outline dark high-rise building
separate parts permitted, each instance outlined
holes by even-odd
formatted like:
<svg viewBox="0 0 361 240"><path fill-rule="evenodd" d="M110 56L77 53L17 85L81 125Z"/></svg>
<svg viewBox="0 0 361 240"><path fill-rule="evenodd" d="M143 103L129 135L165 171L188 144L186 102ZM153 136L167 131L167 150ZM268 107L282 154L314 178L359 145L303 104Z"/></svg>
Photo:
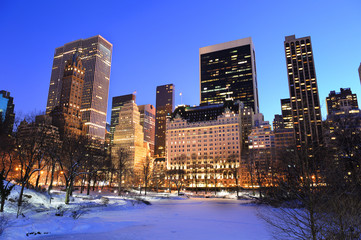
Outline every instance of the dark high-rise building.
<svg viewBox="0 0 361 240"><path fill-rule="evenodd" d="M142 105L138 106L138 107L140 114L140 123L143 127L144 137L144 141L149 144L151 155L152 156L154 155L155 139L155 120L156 110L153 105L149 104L145 104L147 105Z"/></svg>
<svg viewBox="0 0 361 240"><path fill-rule="evenodd" d="M221 103L228 97L238 100L244 103L245 107L251 107L255 114L259 112L258 92L257 83L257 78L254 47L251 37L205 47L199 49L200 59L200 99L201 105Z"/></svg>
<svg viewBox="0 0 361 240"><path fill-rule="evenodd" d="M284 128L284 124L283 117L282 115L276 114L274 117L273 123L273 127L274 131L279 129L283 129Z"/></svg>
<svg viewBox="0 0 361 240"><path fill-rule="evenodd" d="M326 99L327 109L327 113L328 115L335 114L340 114L338 113L346 114L349 110L354 109L358 109L358 105L357 98L356 94L353 94L350 88L340 88L340 92L331 91Z"/></svg>
<svg viewBox="0 0 361 240"><path fill-rule="evenodd" d="M99 35L90 38L73 41L55 49L51 78L48 97L46 112L48 114L57 106L59 106L61 94L62 84L61 80L64 74L65 62L71 57L74 52L78 51L84 67L85 69L85 74L81 106L82 120L84 124L87 135L100 139L104 139L105 134L106 118L109 85L112 51L112 44L101 36Z"/></svg>
<svg viewBox="0 0 361 240"><path fill-rule="evenodd" d="M322 139L322 120L317 83L314 60L310 36L296 39L294 34L291 36L286 36L284 41L286 61L287 67L289 88L295 137L297 148L306 145L310 148L314 145L320 144Z"/></svg>
<svg viewBox="0 0 361 240"><path fill-rule="evenodd" d="M289 98L285 99L281 99L281 107L282 115L283 119L284 127L287 128L293 129L293 122L292 111L291 102Z"/></svg>
<svg viewBox="0 0 361 240"><path fill-rule="evenodd" d="M166 84L168 85L157 86L156 93L156 118L155 129L156 127L155 134L155 154L161 157L165 157L165 147L166 141L165 137L166 131L166 118L171 115L174 108L174 84Z"/></svg>
<svg viewBox="0 0 361 240"><path fill-rule="evenodd" d="M358 69L358 70L360 81L361 84L361 62L360 65Z"/></svg>
<svg viewBox="0 0 361 240"><path fill-rule="evenodd" d="M82 132L82 118L80 110L82 101L84 78L85 74L85 70L82 63L77 51L66 63L64 68L62 81L61 82L61 91L59 105L54 108L51 114L53 117L53 121L54 125L58 127L61 135L66 134L73 134L80 135Z"/></svg>
<svg viewBox="0 0 361 240"><path fill-rule="evenodd" d="M1 90L0 93L0 133L10 134L12 133L15 117L14 108L13 97L10 96L10 92L4 91L6 90Z"/></svg>
<svg viewBox="0 0 361 240"><path fill-rule="evenodd" d="M114 97L112 99L112 104L111 119L110 128L111 138L111 142L113 142L115 127L118 125L119 121L119 113L121 109L122 106L126 103L130 101L136 101L136 96L133 94L127 94L129 95L125 95Z"/></svg>

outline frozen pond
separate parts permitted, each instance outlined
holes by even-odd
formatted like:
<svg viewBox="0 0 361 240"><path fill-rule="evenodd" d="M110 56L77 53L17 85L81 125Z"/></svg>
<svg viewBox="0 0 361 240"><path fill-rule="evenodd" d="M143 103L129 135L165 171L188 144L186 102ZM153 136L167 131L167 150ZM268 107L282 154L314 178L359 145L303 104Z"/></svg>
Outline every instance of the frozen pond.
<svg viewBox="0 0 361 240"><path fill-rule="evenodd" d="M243 201L224 199L194 199L152 201L152 205L134 209L123 209L111 208L100 211L94 211L87 214L78 219L76 224L66 232L55 235L41 236L43 237L35 236L41 239L135 239L208 239L258 239L272 239L264 223L256 216L257 210L255 206L248 205ZM53 226L48 225L50 233Z"/></svg>

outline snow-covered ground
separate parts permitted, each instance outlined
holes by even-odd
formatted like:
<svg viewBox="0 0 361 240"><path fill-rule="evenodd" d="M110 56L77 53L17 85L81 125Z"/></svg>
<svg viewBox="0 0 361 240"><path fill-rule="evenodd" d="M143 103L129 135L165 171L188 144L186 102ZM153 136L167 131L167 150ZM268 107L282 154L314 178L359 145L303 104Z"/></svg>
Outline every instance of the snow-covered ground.
<svg viewBox="0 0 361 240"><path fill-rule="evenodd" d="M29 209L24 211L25 217L11 218L7 227L0 239L125 239L206 239L272 239L270 234L267 230L265 223L257 217L257 207L244 200L213 198L189 198L166 194L152 194L146 198L153 205L136 204L129 198L122 198L109 194L104 193L109 200L106 205L104 199L96 195L89 199L84 195L76 195L70 205L62 204L64 194L57 192L51 204L47 203L49 199L41 194L27 190L26 194L32 195L31 200L43 210L35 212L32 204L28 203ZM72 218L72 212L80 209L85 212L77 219ZM63 211L64 208L64 216L55 216L55 214Z"/></svg>

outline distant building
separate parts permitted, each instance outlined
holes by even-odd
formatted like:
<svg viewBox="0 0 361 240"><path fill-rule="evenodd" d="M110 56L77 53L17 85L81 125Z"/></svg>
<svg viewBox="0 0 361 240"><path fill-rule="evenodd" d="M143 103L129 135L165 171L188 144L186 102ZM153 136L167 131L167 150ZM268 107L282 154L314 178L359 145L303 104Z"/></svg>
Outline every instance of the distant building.
<svg viewBox="0 0 361 240"><path fill-rule="evenodd" d="M282 116L285 129L286 128L294 129L293 128L293 122L292 109L291 102L289 98L285 99L281 99L281 104Z"/></svg>
<svg viewBox="0 0 361 240"><path fill-rule="evenodd" d="M79 52L82 63L85 70L84 85L82 91L82 101L81 105L82 121L84 122L86 134L94 138L104 140L105 135L106 117L108 98L108 92L109 86L112 51L112 44L99 35L85 39L80 39L66 44L55 49L48 98L47 102L46 113L50 114L57 105L58 107L60 103L62 84L61 78L62 79L64 75L65 63L75 52Z"/></svg>
<svg viewBox="0 0 361 240"><path fill-rule="evenodd" d="M150 150L151 152L151 156L154 156L155 140L155 118L156 110L153 105L149 104L145 104L147 105L140 105L138 106L140 113L140 123L143 127L144 137L144 141L148 143L149 143Z"/></svg>
<svg viewBox="0 0 361 240"><path fill-rule="evenodd" d="M319 97L317 83L314 60L311 42L311 38L309 37L296 38L294 34L290 36L286 36L284 41L285 53L287 67L290 98L296 143L298 148L306 146L312 148L322 143L322 121Z"/></svg>
<svg viewBox="0 0 361 240"><path fill-rule="evenodd" d="M357 98L356 94L353 94L350 88L340 88L340 92L331 91L326 99L327 110L327 114L329 115L336 114L336 115L341 114L347 114L349 111L354 110L358 110L358 105Z"/></svg>
<svg viewBox="0 0 361 240"><path fill-rule="evenodd" d="M166 127L166 118L172 114L174 107L174 84L166 84L168 85L157 86L156 93L156 107L155 140L155 155L162 157L166 156L165 155L166 139L165 141Z"/></svg>
<svg viewBox="0 0 361 240"><path fill-rule="evenodd" d="M0 133L11 134L13 130L13 128L15 117L14 108L15 106L13 102L13 97L10 96L10 92L4 91L6 90L1 90L0 93Z"/></svg>
<svg viewBox="0 0 361 240"><path fill-rule="evenodd" d="M143 128L140 123L140 113L138 108L134 101L131 101L124 104L121 109L119 113L119 124L115 127L113 143L112 152L112 156L116 157L118 151L120 147L128 151L130 161L131 169L138 173L142 168L142 164L150 153L149 144L144 142L144 137ZM115 158L112 159L115 161Z"/></svg>
<svg viewBox="0 0 361 240"><path fill-rule="evenodd" d="M259 123L259 125L253 127L252 131L248 137L249 141L249 147L248 158L242 165L243 169L242 173L246 175L242 179L246 187L256 186L260 187L259 185L265 186L269 186L271 183L271 178L270 178L272 171L275 167L276 155L275 140L275 136L268 121L264 121ZM253 182L249 174L253 174L255 180Z"/></svg>
<svg viewBox="0 0 361 240"><path fill-rule="evenodd" d="M277 151L281 151L283 149L287 147L293 147L295 144L294 131L293 129L285 128L283 129L278 129L274 131L275 137L275 146L277 150Z"/></svg>
<svg viewBox="0 0 361 240"><path fill-rule="evenodd" d="M284 123L283 116L278 114L277 113L274 117L273 124L273 129L275 130L282 129L286 126L283 125L285 125Z"/></svg>
<svg viewBox="0 0 361 240"><path fill-rule="evenodd" d="M136 100L136 95L134 94L129 94L127 95L117 96L112 98L112 104L111 119L110 130L111 138L111 142L113 142L113 137L115 129L115 128L119 123L119 113L122 107L125 103L133 101L135 102Z"/></svg>
<svg viewBox="0 0 361 240"><path fill-rule="evenodd" d="M65 65L64 73L63 77L61 81L61 92L60 97L59 106L54 108L51 114L53 118L53 125L58 126L61 136L70 134L74 134L79 135L83 132L82 117L80 112L82 100L85 71L78 53L74 53L72 57L68 59Z"/></svg>
<svg viewBox="0 0 361 240"><path fill-rule="evenodd" d="M257 77L254 46L251 37L232 41L218 44L200 48L199 50L200 60L200 101L202 105L223 103L226 98L230 97L236 101L237 100L243 102L245 106L251 108L254 113L258 113L259 109Z"/></svg>
<svg viewBox="0 0 361 240"><path fill-rule="evenodd" d="M275 147L275 143L274 134L268 121L265 121L258 126L253 128L252 131L248 137L249 141L249 149L271 148Z"/></svg>

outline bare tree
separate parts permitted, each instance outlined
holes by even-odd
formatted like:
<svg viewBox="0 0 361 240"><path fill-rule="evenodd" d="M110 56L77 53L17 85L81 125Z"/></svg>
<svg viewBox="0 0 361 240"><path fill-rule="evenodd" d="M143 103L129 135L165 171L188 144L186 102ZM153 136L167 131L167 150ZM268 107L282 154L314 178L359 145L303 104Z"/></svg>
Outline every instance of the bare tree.
<svg viewBox="0 0 361 240"><path fill-rule="evenodd" d="M66 184L66 191L65 204L69 204L71 194L72 194L74 183L76 179L79 175L88 174L84 169L85 163L86 161L87 147L90 143L89 139L85 136L79 135L75 135L67 134L69 135L64 135L62 145L62 153L61 166Z"/></svg>
<svg viewBox="0 0 361 240"><path fill-rule="evenodd" d="M131 164L129 151L125 148L120 148L115 152L115 156L113 156L113 164L116 175L117 173L118 179L118 196L120 196L122 191L122 184L123 178L124 180L126 176L131 174L131 168L130 164Z"/></svg>
<svg viewBox="0 0 361 240"><path fill-rule="evenodd" d="M154 189L155 187L156 192L158 192L160 187L163 187L165 184L166 174L166 170L164 166L164 164L154 162L152 170L152 185Z"/></svg>
<svg viewBox="0 0 361 240"><path fill-rule="evenodd" d="M46 165L46 161L45 150L46 140L48 136L48 128L44 125L38 125L34 123L30 123L30 124L25 121L23 121L20 125L17 130L16 139L16 144L15 155L18 160L20 164L20 173L19 180L21 188L18 200L18 215L22 204L22 199L25 186L29 184L29 181L33 174L41 171Z"/></svg>
<svg viewBox="0 0 361 240"><path fill-rule="evenodd" d="M213 166L213 164L211 164L211 161L213 161L213 159L209 159L207 155L204 155L203 158L203 166L204 172L203 170L204 175L205 187L205 194L207 194L208 190L209 181L211 173L211 170Z"/></svg>
<svg viewBox="0 0 361 240"><path fill-rule="evenodd" d="M313 148L311 155L307 146L300 149L295 147L293 148L287 148L281 159L284 178L282 178L278 184L276 197L281 200L281 206L278 211L271 214L260 213L260 217L276 229L275 233L276 237L298 239L311 239L315 240L320 238L325 230L324 219L326 215L322 213L322 206L324 199L327 195L324 190L320 185L323 181L321 174L320 163L329 157L325 148L321 147L317 148Z"/></svg>
<svg viewBox="0 0 361 240"><path fill-rule="evenodd" d="M172 169L168 170L168 173L172 182L176 185L176 187L178 194L179 195L184 183L184 178L185 172L183 168L182 170L180 166L176 167L173 168L175 169Z"/></svg>
<svg viewBox="0 0 361 240"><path fill-rule="evenodd" d="M214 193L216 196L217 192L217 189L218 179L221 175L220 169L216 166L221 163L219 163L219 162L221 158L218 156L216 156L215 159L215 161L213 165L211 165L210 174L213 179L214 183Z"/></svg>
<svg viewBox="0 0 361 240"><path fill-rule="evenodd" d="M151 172L152 166L152 162L150 157L148 156L143 160L142 167L142 176L144 185L144 189L145 195L147 194L147 190L151 176L152 170Z"/></svg>
<svg viewBox="0 0 361 240"><path fill-rule="evenodd" d="M197 154L193 153L192 152L191 159L191 165L190 163L191 173L192 179L194 183L196 194L198 193L198 175L200 166L198 162L198 159Z"/></svg>
<svg viewBox="0 0 361 240"><path fill-rule="evenodd" d="M228 165L228 167L235 181L236 191L237 195L237 199L239 196L239 179L240 165L239 161L240 162L239 156L236 155L236 154L232 154L228 156L226 160Z"/></svg>
<svg viewBox="0 0 361 240"><path fill-rule="evenodd" d="M0 212L3 212L6 198L11 192L11 191L15 185L11 184L10 181L6 181L13 167L13 152L15 147L14 144L14 139L8 135L6 134L0 134L0 156L1 160L0 165L0 195L1 199L0 206Z"/></svg>

